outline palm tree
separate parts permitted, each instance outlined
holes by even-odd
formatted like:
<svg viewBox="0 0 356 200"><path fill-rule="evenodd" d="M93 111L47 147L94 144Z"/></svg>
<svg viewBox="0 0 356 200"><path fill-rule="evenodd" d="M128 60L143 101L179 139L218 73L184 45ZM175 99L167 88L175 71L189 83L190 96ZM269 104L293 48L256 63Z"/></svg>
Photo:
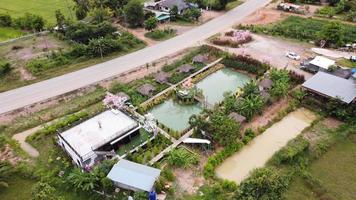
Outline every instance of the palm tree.
<svg viewBox="0 0 356 200"><path fill-rule="evenodd" d="M97 185L97 181L98 181L97 177L96 177L90 173L82 172L78 167L71 172L67 178L67 181L72 184L75 188L75 189L85 191L90 191L94 189Z"/></svg>

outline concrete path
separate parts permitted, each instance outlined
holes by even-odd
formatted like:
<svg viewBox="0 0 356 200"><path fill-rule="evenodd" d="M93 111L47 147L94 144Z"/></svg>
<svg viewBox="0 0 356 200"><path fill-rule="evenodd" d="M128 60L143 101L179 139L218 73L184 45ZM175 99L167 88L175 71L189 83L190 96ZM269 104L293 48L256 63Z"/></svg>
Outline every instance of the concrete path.
<svg viewBox="0 0 356 200"><path fill-rule="evenodd" d="M297 136L316 119L316 115L307 109L301 108L289 114L279 122L278 122L251 141L252 142L238 152L224 161L216 170L217 177L234 181L238 184L240 183L249 176L250 172L257 168L263 167L268 160L279 150L286 145L289 141Z"/></svg>
<svg viewBox="0 0 356 200"><path fill-rule="evenodd" d="M20 88L0 93L0 114L4 113L46 100L52 97L67 93L115 76L127 71L154 61L178 51L197 44L201 41L232 26L240 21L260 8L268 4L272 0L249 0L241 5L223 15L208 22L183 34L158 44L109 61L57 77Z"/></svg>
<svg viewBox="0 0 356 200"><path fill-rule="evenodd" d="M12 138L18 141L20 145L21 148L32 157L35 158L39 156L39 152L36 149L26 142L26 138L30 135L41 129L44 126L38 126L34 128L33 128L17 134L15 134Z"/></svg>

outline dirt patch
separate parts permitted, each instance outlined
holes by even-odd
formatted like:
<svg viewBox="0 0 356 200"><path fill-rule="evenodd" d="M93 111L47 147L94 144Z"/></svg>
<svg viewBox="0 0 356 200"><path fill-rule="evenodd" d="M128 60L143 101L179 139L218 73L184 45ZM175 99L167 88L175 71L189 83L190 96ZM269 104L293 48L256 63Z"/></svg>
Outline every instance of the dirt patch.
<svg viewBox="0 0 356 200"><path fill-rule="evenodd" d="M15 165L19 162L23 160L23 159L19 157L15 154L13 150L10 146L11 145L6 144L0 151L0 162L8 161L9 162L13 165Z"/></svg>
<svg viewBox="0 0 356 200"><path fill-rule="evenodd" d="M270 8L263 8L259 10L250 15L243 20L241 24L247 25L245 24L258 25L263 25L277 22L287 18L288 15L277 10Z"/></svg>
<svg viewBox="0 0 356 200"><path fill-rule="evenodd" d="M329 117L325 119L324 119L322 123L327 127L330 129L334 129L340 126L343 122L340 121L334 118Z"/></svg>
<svg viewBox="0 0 356 200"><path fill-rule="evenodd" d="M21 77L23 80L33 80L35 77L23 67L20 67L19 70Z"/></svg>
<svg viewBox="0 0 356 200"><path fill-rule="evenodd" d="M240 55L248 55L262 62L268 63L277 68L282 69L286 68L289 70L295 71L299 74L304 75L307 80L309 78L313 75L304 71L299 68L299 61L292 60L286 57L286 53L290 51L294 52L301 56L301 60L311 57L314 55L310 48L311 45L302 43L295 42L263 35L252 34L253 39L251 42L244 44L238 48L223 47L215 45L208 43L211 45L233 54Z"/></svg>

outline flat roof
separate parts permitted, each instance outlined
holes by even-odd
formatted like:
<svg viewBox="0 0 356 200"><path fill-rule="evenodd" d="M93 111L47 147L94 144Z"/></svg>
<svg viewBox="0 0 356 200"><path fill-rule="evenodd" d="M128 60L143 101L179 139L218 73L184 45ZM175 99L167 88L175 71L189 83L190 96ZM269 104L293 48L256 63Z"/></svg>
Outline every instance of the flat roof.
<svg viewBox="0 0 356 200"><path fill-rule="evenodd" d="M122 112L118 110L107 110L96 116L90 119L85 121L78 125L64 132L60 133L63 139L83 158L94 150L111 141L123 135L134 128L138 127L138 123L128 116Z"/></svg>
<svg viewBox="0 0 356 200"><path fill-rule="evenodd" d="M133 162L127 160L121 159L115 164L107 176L107 177L113 181L118 183L129 187L130 188L134 188L145 191L150 192L153 188L155 182L158 178L160 174L161 170L144 165Z"/></svg>
<svg viewBox="0 0 356 200"><path fill-rule="evenodd" d="M351 80L346 79L327 73L323 72L319 72L302 84L303 87L308 89L319 93L329 97L336 98L337 98L346 103L351 103L356 97L356 84Z"/></svg>
<svg viewBox="0 0 356 200"><path fill-rule="evenodd" d="M335 64L335 61L322 56L316 56L311 62L310 60L310 64L314 65L327 70L329 67Z"/></svg>

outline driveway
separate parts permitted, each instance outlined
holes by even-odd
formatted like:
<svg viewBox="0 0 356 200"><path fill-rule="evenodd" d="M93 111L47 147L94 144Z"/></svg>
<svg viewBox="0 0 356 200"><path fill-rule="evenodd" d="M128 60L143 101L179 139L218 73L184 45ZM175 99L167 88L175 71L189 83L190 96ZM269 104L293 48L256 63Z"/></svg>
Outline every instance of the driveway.
<svg viewBox="0 0 356 200"><path fill-rule="evenodd" d="M203 40L234 25L236 22L241 22L243 18L249 15L268 4L272 0L250 0L221 16L210 21L181 35L161 43L112 60L102 63L74 72L44 81L9 91L0 93L0 114L24 107L56 96L70 92L115 76L119 74L154 61L178 51L194 45Z"/></svg>
<svg viewBox="0 0 356 200"><path fill-rule="evenodd" d="M310 45L304 43L292 42L285 40L268 36L260 35L253 34L253 41L246 44L239 48L235 48L219 47L231 53L238 54L245 54L250 56L263 62L268 62L273 66L280 69L287 68L288 70L292 70L300 74L304 75L307 80L309 78L313 75L300 69L299 66L300 61L296 61L288 58L285 56L286 52L291 51L296 53L301 56L301 60L308 58L312 55L312 51L310 51Z"/></svg>

